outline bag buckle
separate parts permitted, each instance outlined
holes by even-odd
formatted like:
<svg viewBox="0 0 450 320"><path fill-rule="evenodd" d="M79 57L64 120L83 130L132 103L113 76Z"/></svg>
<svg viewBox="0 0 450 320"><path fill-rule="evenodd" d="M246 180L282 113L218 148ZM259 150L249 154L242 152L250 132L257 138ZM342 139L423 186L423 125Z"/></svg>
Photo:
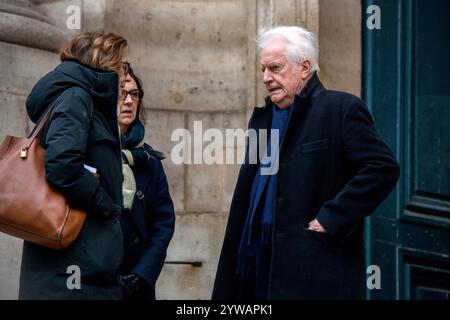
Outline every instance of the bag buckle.
<svg viewBox="0 0 450 320"><path fill-rule="evenodd" d="M27 156L28 148L22 148L20 152L20 157L22 158L26 158Z"/></svg>
<svg viewBox="0 0 450 320"><path fill-rule="evenodd" d="M136 196L140 199L138 200L142 200L144 197L144 195L142 191L140 190L136 192Z"/></svg>

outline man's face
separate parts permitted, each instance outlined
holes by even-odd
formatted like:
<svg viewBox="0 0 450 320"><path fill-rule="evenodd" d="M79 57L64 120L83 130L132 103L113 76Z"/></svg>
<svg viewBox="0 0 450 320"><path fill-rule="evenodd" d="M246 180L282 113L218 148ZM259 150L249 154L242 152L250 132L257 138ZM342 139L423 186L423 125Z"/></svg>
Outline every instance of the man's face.
<svg viewBox="0 0 450 320"><path fill-rule="evenodd" d="M276 104L280 108L288 108L292 103L296 94L300 92L306 84L310 71L310 64L308 60L306 63L299 64L291 62L288 57L287 46L284 39L274 39L263 49L261 50L260 57L260 66L263 73L263 81L265 85L272 102Z"/></svg>
<svg viewBox="0 0 450 320"><path fill-rule="evenodd" d="M120 89L119 98L119 111L118 118L119 124L121 128L122 133L124 133L131 123L136 119L137 113L137 109L139 102L139 93L136 82L134 80L129 74L124 79L124 83L122 88Z"/></svg>

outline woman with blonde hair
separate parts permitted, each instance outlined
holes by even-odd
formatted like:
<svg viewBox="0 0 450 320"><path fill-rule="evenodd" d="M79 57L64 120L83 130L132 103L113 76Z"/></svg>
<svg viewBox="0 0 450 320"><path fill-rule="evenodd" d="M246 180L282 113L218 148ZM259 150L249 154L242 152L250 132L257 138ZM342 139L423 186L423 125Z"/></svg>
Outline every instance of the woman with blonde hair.
<svg viewBox="0 0 450 320"><path fill-rule="evenodd" d="M96 32L87 32L76 36L62 47L60 54L61 63L52 71L39 80L30 93L26 103L28 115L33 122L37 122L52 105L51 115L40 135L40 143L46 151L45 162L46 178L52 186L63 194L72 206L84 210L87 214L86 222L79 236L69 247L62 251L53 250L24 241L21 269L19 299L122 299L122 291L116 279L123 257L123 243L119 218L122 208L122 171L120 141L117 119L117 110L119 78L125 76L129 65L126 61L127 55L127 40L112 33Z"/></svg>

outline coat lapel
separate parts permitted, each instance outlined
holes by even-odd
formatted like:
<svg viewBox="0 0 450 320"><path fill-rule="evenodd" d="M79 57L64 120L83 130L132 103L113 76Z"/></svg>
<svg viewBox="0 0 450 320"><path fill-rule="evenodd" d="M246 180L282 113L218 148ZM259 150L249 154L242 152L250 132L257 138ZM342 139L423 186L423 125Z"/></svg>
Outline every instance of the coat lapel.
<svg viewBox="0 0 450 320"><path fill-rule="evenodd" d="M311 105L311 98L315 96L324 89L324 88L315 72L309 81L301 92L301 93L295 96L286 126L285 132L282 140L280 146L280 156L283 154L282 151L287 139L292 136L292 131L297 128L303 128L303 123L307 117L307 115Z"/></svg>
<svg viewBox="0 0 450 320"><path fill-rule="evenodd" d="M145 205L142 202L148 201L150 199L146 199L144 195L147 195L146 191L151 180L148 175L144 172L136 168L135 176L136 186L137 188L136 193L141 193L140 195L136 194L134 201L134 205L140 205L142 208L142 210L133 210L131 216L134 223L139 230L141 235L146 235L146 228L145 226L146 222L145 215L150 214L146 211L149 209L147 205ZM145 198L140 199L140 196Z"/></svg>

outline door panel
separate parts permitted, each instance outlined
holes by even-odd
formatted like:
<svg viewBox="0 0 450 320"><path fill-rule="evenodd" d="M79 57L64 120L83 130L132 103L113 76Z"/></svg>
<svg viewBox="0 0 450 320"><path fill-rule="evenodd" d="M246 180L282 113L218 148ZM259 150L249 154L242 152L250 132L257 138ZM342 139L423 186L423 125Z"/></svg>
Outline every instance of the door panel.
<svg viewBox="0 0 450 320"><path fill-rule="evenodd" d="M450 56L450 2L445 0L384 0L380 1L363 1L363 8L372 5L378 5L381 12L381 30L368 30L363 23L363 95L374 116L377 127L395 153L401 165L401 176L397 188L369 219L366 228L366 253L368 264L380 265L381 272L381 289L368 290L368 297L374 299L449 299L450 293L450 88L448 79L450 72L450 64L447 60Z"/></svg>

